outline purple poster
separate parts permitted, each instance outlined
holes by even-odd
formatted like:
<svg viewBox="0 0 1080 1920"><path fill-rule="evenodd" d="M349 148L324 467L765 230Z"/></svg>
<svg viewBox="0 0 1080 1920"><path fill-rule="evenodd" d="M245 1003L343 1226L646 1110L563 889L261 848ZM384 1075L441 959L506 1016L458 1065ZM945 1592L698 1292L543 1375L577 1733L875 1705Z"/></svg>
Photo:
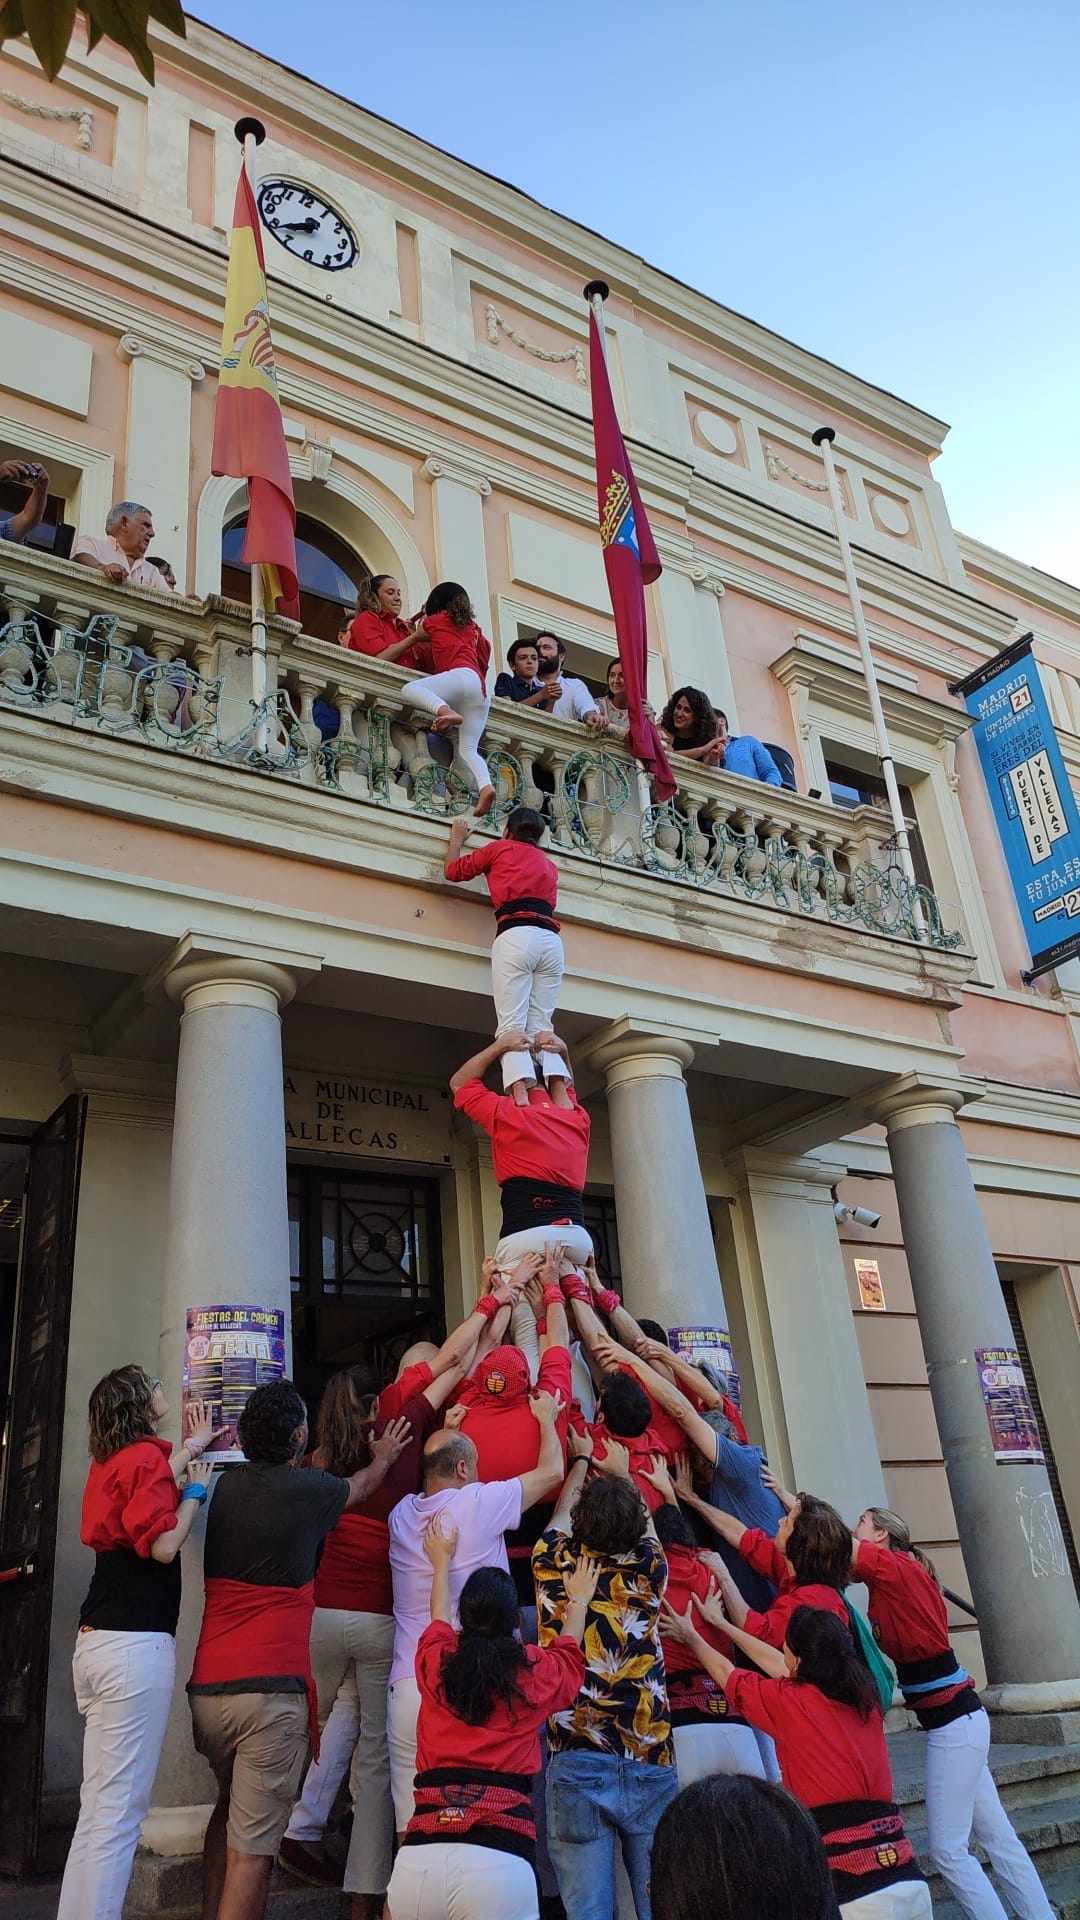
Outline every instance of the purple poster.
<svg viewBox="0 0 1080 1920"><path fill-rule="evenodd" d="M254 1305L231 1304L187 1309L182 1390L182 1433L186 1435L193 1424L192 1408L202 1402L211 1414L215 1428L230 1429L229 1439L248 1397L259 1385L285 1377L285 1332L283 1311ZM208 1449L208 1456L219 1462L242 1461L243 1455L234 1444Z"/></svg>
<svg viewBox="0 0 1080 1920"><path fill-rule="evenodd" d="M995 1461L1000 1464L1043 1464L1045 1458L1034 1411L1017 1351L1013 1349L976 1349L975 1354L991 1436Z"/></svg>
<svg viewBox="0 0 1080 1920"><path fill-rule="evenodd" d="M702 1362L710 1363L723 1376L727 1377L726 1391L730 1399L741 1409L741 1389L738 1372L734 1361L730 1334L725 1330L701 1326L670 1327L669 1338L672 1349L682 1357L696 1364Z"/></svg>

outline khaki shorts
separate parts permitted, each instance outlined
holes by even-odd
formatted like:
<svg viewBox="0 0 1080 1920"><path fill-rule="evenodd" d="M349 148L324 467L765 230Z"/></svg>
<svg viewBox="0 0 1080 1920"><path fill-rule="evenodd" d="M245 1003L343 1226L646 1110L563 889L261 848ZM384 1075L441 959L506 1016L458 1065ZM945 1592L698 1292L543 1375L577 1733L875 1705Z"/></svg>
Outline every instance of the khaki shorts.
<svg viewBox="0 0 1080 1920"><path fill-rule="evenodd" d="M305 1693L194 1694L189 1695L195 1749L207 1759L217 1779L220 1793L229 1797L227 1845L243 1855L276 1855L296 1798L309 1746L308 1700Z"/></svg>

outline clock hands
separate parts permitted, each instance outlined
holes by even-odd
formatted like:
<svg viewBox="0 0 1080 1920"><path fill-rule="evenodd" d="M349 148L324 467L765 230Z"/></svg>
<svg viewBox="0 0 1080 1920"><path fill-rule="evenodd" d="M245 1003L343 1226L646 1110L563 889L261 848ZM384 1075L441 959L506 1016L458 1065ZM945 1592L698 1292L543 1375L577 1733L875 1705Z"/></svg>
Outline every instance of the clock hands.
<svg viewBox="0 0 1080 1920"><path fill-rule="evenodd" d="M302 221L282 223L277 223L280 231L293 231L311 233L318 231L319 221L313 218L308 218Z"/></svg>

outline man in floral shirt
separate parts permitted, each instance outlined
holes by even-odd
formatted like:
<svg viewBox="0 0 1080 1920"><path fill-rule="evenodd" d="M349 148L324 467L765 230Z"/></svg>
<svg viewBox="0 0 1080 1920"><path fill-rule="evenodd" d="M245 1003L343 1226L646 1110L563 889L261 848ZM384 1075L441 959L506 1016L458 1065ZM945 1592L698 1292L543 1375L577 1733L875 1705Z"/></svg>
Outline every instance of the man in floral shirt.
<svg viewBox="0 0 1080 1920"><path fill-rule="evenodd" d="M657 1822L677 1791L664 1661L659 1635L660 1606L667 1580L667 1564L644 1502L629 1477L627 1450L610 1440L599 1473L585 1486L592 1440L570 1433L573 1462L551 1522L532 1552L541 1646L557 1638L566 1609L565 1579L583 1550L593 1556L602 1568L584 1632L585 1680L575 1704L548 1720L547 1820L549 1849L564 1906L577 1920L613 1920L616 1899L615 1848L618 1837L639 1920L651 1920L648 1884L652 1839Z"/></svg>

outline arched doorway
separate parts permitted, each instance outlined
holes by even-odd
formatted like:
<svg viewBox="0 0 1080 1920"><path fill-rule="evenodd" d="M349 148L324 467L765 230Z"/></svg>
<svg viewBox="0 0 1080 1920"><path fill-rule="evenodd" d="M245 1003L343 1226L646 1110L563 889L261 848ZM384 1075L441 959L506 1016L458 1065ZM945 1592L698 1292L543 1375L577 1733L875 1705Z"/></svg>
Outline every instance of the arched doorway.
<svg viewBox="0 0 1080 1920"><path fill-rule="evenodd" d="M357 591L375 570L333 530L301 512L296 519L296 551L300 589L301 619L305 633L334 643L355 611ZM226 596L250 604L250 566L240 558L247 522L246 513L230 519L222 533L221 558L221 591Z"/></svg>

